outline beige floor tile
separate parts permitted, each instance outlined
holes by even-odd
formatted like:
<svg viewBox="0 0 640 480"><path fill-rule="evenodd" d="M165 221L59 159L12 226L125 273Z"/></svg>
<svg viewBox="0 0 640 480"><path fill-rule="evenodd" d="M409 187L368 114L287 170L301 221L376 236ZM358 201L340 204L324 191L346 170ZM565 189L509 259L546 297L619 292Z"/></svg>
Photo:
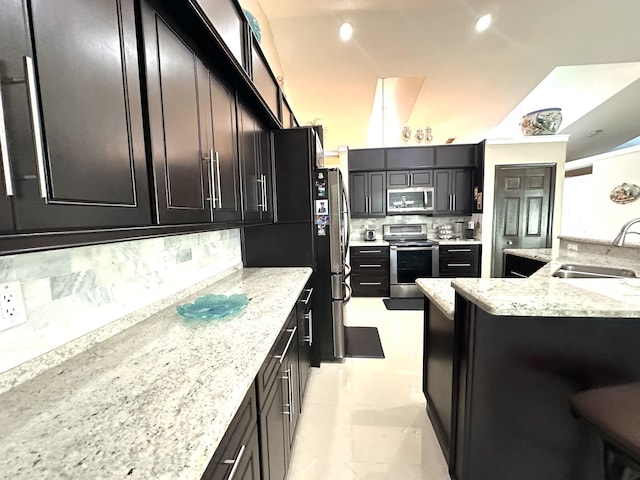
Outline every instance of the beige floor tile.
<svg viewBox="0 0 640 480"><path fill-rule="evenodd" d="M422 392L422 337L423 313L414 311L386 311L381 298L354 298L348 305L346 325L355 326L374 326L378 328L385 355L385 359L370 359L348 358L338 363L323 363L322 367L312 370L292 456L288 480L450 480L445 461L426 413L424 396Z"/></svg>

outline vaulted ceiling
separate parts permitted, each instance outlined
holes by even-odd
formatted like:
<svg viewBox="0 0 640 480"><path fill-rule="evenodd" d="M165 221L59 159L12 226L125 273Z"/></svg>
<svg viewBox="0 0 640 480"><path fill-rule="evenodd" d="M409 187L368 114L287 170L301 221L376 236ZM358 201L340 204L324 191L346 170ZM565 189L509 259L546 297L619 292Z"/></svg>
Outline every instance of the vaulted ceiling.
<svg viewBox="0 0 640 480"><path fill-rule="evenodd" d="M244 7L261 10L264 31L270 34L270 48L263 46L275 73L283 78L284 90L300 124L321 123L325 129L325 146L331 150L346 144L351 148L404 144L399 134L404 124L413 130L432 127L434 145L453 138L456 143L475 142L486 138L519 136L518 119L529 111L547 107L562 107L564 118L560 133L570 133L568 153L570 159L604 152L640 135L640 0L533 0L245 0ZM487 12L494 16L490 29L480 34L473 29L476 19ZM353 25L353 38L345 43L338 38L339 25L347 20ZM375 100L383 88L385 93L384 103ZM384 111L384 125L379 123Z"/></svg>

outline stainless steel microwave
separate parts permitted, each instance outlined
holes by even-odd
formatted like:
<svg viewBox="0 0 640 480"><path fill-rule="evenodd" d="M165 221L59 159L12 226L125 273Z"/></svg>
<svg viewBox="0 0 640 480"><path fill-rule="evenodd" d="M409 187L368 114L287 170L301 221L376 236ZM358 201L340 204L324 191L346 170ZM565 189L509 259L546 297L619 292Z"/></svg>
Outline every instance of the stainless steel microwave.
<svg viewBox="0 0 640 480"><path fill-rule="evenodd" d="M411 187L407 188L387 188L387 213L392 214L396 213L400 214L409 213L431 213L434 209L434 187Z"/></svg>

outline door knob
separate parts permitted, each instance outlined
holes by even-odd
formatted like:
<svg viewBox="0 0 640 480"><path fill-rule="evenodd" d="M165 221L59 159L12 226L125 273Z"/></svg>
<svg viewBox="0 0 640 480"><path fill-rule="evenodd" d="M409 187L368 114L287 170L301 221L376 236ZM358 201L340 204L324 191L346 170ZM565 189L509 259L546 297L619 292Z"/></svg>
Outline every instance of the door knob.
<svg viewBox="0 0 640 480"><path fill-rule="evenodd" d="M505 243L508 245L512 245L513 243L513 241L509 240Z"/></svg>

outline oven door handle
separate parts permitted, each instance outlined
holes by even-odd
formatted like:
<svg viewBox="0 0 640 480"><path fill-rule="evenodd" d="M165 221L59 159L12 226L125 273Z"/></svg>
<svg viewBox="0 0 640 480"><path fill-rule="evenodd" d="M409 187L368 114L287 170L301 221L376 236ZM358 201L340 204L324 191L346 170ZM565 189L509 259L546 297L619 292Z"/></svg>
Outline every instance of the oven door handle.
<svg viewBox="0 0 640 480"><path fill-rule="evenodd" d="M393 246L390 248L401 252L404 251L424 251L435 250L439 249L439 246L418 247L401 247Z"/></svg>

